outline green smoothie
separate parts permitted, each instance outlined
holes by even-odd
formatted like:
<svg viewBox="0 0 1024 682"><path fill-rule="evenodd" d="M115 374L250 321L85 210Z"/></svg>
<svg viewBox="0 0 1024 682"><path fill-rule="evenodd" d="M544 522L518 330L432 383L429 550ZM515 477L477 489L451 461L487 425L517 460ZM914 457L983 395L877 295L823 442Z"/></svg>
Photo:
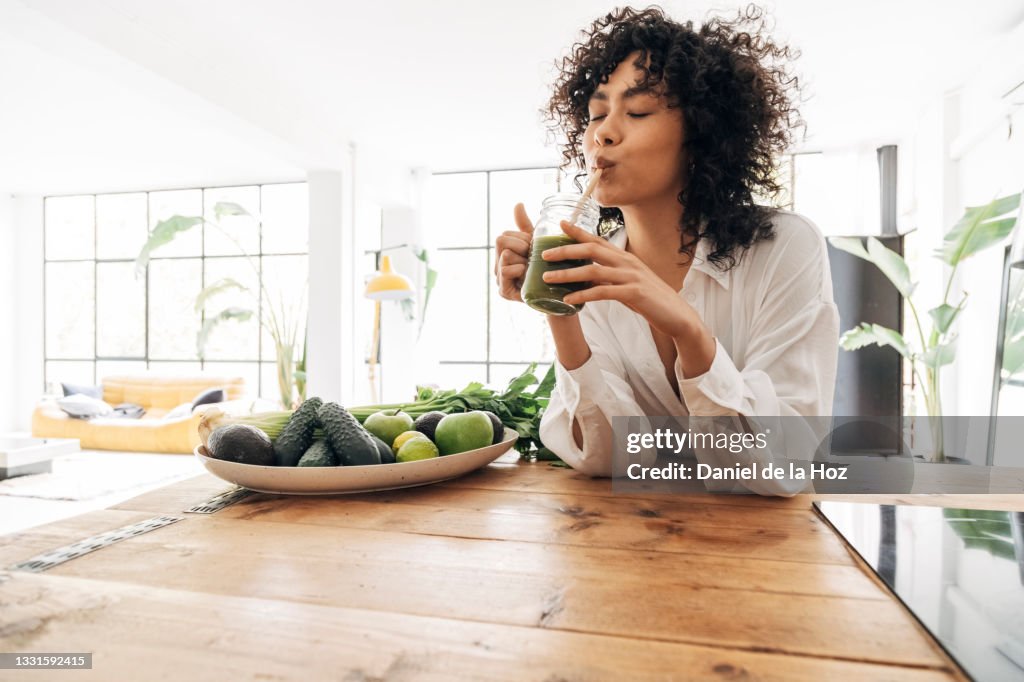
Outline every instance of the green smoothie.
<svg viewBox="0 0 1024 682"><path fill-rule="evenodd" d="M588 282L551 283L543 281L543 273L550 271L568 269L590 264L589 260L544 261L541 256L546 249L578 243L566 234L540 236L533 239L531 255L521 292L523 300L527 305L546 314L566 316L576 314L584 304L565 304L562 299L568 294L589 287Z"/></svg>

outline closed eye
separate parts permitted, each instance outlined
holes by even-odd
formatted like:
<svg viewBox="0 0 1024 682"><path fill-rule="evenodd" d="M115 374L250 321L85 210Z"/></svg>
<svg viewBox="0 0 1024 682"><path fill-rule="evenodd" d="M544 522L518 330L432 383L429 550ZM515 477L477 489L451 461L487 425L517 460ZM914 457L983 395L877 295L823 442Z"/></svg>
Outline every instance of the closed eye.
<svg viewBox="0 0 1024 682"><path fill-rule="evenodd" d="M631 118L638 119L644 118L652 114L648 112L644 113L639 112L637 113L630 113L626 114ZM602 114L589 117L589 121L592 122L603 120L607 115Z"/></svg>

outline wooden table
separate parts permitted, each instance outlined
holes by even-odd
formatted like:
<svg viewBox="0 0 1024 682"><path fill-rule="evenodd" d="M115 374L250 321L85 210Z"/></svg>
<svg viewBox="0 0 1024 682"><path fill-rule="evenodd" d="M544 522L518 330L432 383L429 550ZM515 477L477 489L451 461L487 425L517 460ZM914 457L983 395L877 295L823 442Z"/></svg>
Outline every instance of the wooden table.
<svg viewBox="0 0 1024 682"><path fill-rule="evenodd" d="M447 484L359 496L295 497L256 494L211 515L182 513L231 485L205 474L115 506L0 539L0 568L95 534L169 513L185 519L38 573L0 570L0 652L94 652L92 671L0 671L0 679L121 680L176 679L201 680L646 680L948 680L965 678L908 612L877 583L810 507L810 497L612 495L610 483L542 463L520 464L508 455L485 469ZM1024 504L1017 496L1003 504Z"/></svg>

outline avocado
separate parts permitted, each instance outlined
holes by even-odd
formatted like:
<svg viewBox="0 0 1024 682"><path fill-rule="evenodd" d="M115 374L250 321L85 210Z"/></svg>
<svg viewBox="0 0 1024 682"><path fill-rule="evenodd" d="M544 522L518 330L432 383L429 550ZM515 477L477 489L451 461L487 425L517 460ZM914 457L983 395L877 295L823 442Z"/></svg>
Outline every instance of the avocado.
<svg viewBox="0 0 1024 682"><path fill-rule="evenodd" d="M380 454L382 464L391 464L396 462L396 456L394 451L383 440L372 434L371 435Z"/></svg>
<svg viewBox="0 0 1024 682"><path fill-rule="evenodd" d="M504 425L498 416L492 412L484 410L481 411L488 416L492 423L493 431L492 445L500 443L502 441L504 434Z"/></svg>
<svg viewBox="0 0 1024 682"><path fill-rule="evenodd" d="M413 429L427 436L431 441L435 441L435 432L439 421L447 415L443 412L437 411L432 411L424 414L415 420L413 425Z"/></svg>
<svg viewBox="0 0 1024 682"><path fill-rule="evenodd" d="M269 437L261 430L251 425L239 424L228 424L214 429L210 434L207 440L207 450L213 458L239 463L264 466L273 466L275 457L273 446Z"/></svg>
<svg viewBox="0 0 1024 682"><path fill-rule="evenodd" d="M317 413L322 404L322 400L317 397L311 397L303 402L293 413L277 438L273 443L275 462L278 466L296 466L299 460L314 442L314 431L318 425Z"/></svg>
<svg viewBox="0 0 1024 682"><path fill-rule="evenodd" d="M316 440L308 449L298 461L297 466L302 467L335 467L340 463L337 457L326 440Z"/></svg>
<svg viewBox="0 0 1024 682"><path fill-rule="evenodd" d="M381 464L381 455L372 437L351 414L337 403L328 402L319 407L318 417L328 443L337 455L342 465L349 466Z"/></svg>

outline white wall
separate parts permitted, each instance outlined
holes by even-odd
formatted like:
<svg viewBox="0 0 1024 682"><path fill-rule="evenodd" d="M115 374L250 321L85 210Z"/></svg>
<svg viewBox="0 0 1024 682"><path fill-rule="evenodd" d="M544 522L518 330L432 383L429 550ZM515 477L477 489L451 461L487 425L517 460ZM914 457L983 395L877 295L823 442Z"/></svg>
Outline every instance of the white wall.
<svg viewBox="0 0 1024 682"><path fill-rule="evenodd" d="M15 420L14 408L15 364L15 347L17 332L14 309L16 290L15 285L16 281L14 267L16 262L13 217L13 197L3 193L0 197L0 433L11 431Z"/></svg>
<svg viewBox="0 0 1024 682"><path fill-rule="evenodd" d="M43 392L43 367L44 347L43 324L43 242L42 238L43 206L42 197L20 195L11 200L11 223L13 227L13 278L16 286L13 297L13 324L14 336L11 355L5 357L14 364L10 414L14 417L8 427L17 431L29 431L32 411Z"/></svg>

